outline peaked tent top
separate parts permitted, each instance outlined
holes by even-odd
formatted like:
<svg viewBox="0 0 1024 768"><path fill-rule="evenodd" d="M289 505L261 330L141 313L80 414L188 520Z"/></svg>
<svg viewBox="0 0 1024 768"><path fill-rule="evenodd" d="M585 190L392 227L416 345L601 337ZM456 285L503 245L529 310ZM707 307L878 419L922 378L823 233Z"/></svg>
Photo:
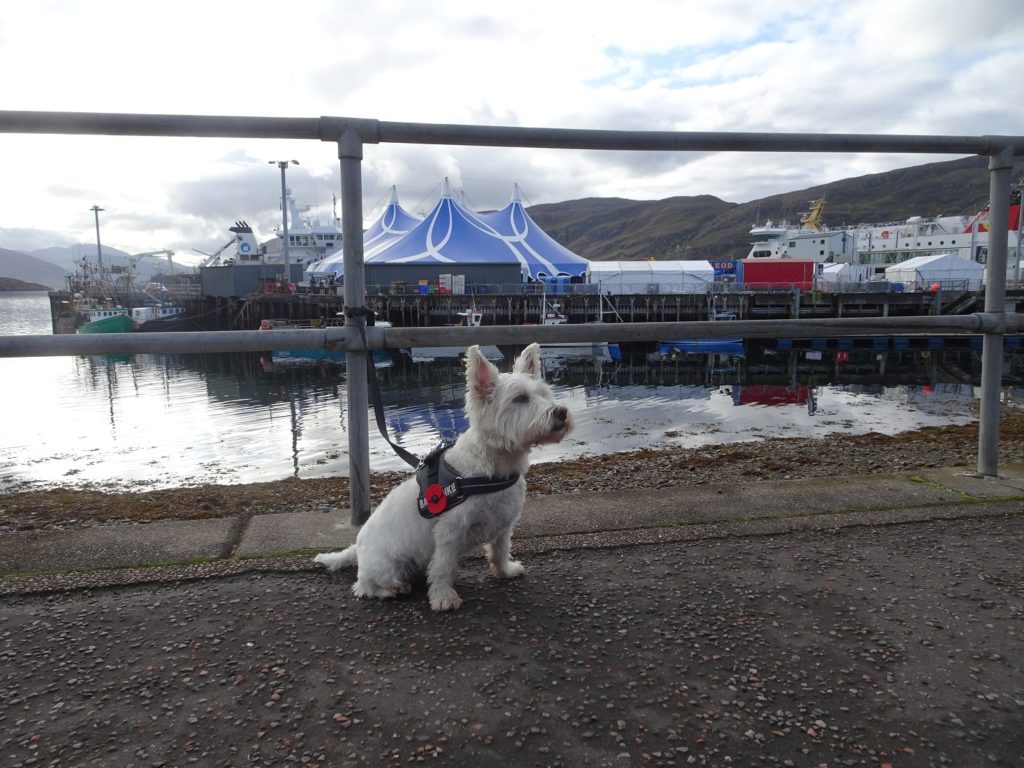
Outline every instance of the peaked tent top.
<svg viewBox="0 0 1024 768"><path fill-rule="evenodd" d="M417 225L422 220L403 209L398 200L397 187L392 185L389 203L381 214L363 234L364 250L364 260L402 237ZM339 277L343 276L344 268L343 250L338 250L308 267L307 271L311 273L334 273Z"/></svg>
<svg viewBox="0 0 1024 768"><path fill-rule="evenodd" d="M420 223L421 219L407 212L399 203L396 186L392 186L389 204L378 218L364 233L364 256L373 251L379 250L405 235Z"/></svg>
<svg viewBox="0 0 1024 768"><path fill-rule="evenodd" d="M389 206L364 235L364 263L369 264L485 264L519 263L524 281L561 275L584 276L589 262L558 243L537 226L523 208L518 185L514 187L512 202L502 210L487 214L477 214L460 205L453 197L449 181L445 178L442 185L441 198L433 210L421 221L401 208L394 188ZM311 266L309 272L343 274L343 254L339 251Z"/></svg>
<svg viewBox="0 0 1024 768"><path fill-rule="evenodd" d="M520 190L518 184L514 184L511 202L504 208L496 212L478 215L478 217L499 232L504 240L514 244L527 253L528 257L535 266L534 277L563 275L578 276L585 274L589 261L566 248L552 238L535 223L522 205Z"/></svg>
<svg viewBox="0 0 1024 768"><path fill-rule="evenodd" d="M537 228L517 203L522 214L515 223L503 224L506 217L496 218L498 214L478 215L466 209L453 199L450 185L447 178L443 182L441 199L431 213L404 237L367 257L367 263L420 263L469 264L518 262L525 280L560 274L583 274L587 261L565 249ZM530 232L541 235L535 239L525 237Z"/></svg>

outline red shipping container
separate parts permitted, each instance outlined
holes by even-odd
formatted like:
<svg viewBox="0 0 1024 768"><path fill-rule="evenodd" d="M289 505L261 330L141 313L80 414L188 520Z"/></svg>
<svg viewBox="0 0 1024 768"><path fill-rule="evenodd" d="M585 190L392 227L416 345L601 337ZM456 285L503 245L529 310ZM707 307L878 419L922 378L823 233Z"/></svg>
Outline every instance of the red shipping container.
<svg viewBox="0 0 1024 768"><path fill-rule="evenodd" d="M742 287L746 289L791 289L795 288L804 291L812 290L813 286L816 264L812 261L788 259L762 259L745 259L740 262L742 269Z"/></svg>

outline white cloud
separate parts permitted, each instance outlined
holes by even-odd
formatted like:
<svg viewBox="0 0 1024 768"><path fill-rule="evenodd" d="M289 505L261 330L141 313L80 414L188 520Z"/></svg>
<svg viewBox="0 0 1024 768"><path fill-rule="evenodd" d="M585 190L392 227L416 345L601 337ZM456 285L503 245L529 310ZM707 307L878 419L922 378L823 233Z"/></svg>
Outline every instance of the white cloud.
<svg viewBox="0 0 1024 768"><path fill-rule="evenodd" d="M1015 0L984 0L967 9L953 0L774 2L635 0L626 6L521 1L502 5L456 0L439 6L400 0L277 3L265 0L142 4L128 0L42 0L32 3L6 3L0 12L0 102L6 110L31 110L311 117L334 115L397 121L608 129L953 134L1020 134L1024 107L1017 96L1024 58L1019 42L1024 27ZM127 251L213 249L223 243L229 224L244 218L268 236L277 223L279 172L268 160L298 158L288 180L300 202L316 205L322 217L330 216L340 177L333 143L257 140L0 135L5 184L0 185L0 247L31 249L94 237L91 205L103 206L103 242ZM369 215L395 184L407 209L430 208L446 175L480 209L501 207L518 182L532 204L601 195L647 199L708 193L738 202L851 176L938 159L929 156L613 153L367 144L363 166L364 208Z"/></svg>

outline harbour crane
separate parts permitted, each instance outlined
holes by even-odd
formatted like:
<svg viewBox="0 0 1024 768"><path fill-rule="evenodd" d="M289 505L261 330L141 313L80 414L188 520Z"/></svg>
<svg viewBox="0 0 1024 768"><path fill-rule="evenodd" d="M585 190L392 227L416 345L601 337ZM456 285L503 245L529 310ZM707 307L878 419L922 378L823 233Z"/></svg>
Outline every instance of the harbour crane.
<svg viewBox="0 0 1024 768"><path fill-rule="evenodd" d="M166 255L172 278L174 274L174 267L173 260L174 250L162 249L130 255L128 258L132 272L140 260L147 257L162 255Z"/></svg>

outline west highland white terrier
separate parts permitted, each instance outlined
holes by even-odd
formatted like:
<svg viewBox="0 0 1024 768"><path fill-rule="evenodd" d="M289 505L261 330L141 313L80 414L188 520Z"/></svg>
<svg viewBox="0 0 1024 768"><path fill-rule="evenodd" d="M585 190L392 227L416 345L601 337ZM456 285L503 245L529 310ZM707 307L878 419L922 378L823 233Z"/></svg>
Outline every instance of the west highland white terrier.
<svg viewBox="0 0 1024 768"><path fill-rule="evenodd" d="M513 579L525 573L522 565L511 558L511 535L523 509L530 449L535 445L558 442L570 432L574 424L567 408L556 404L551 389L541 377L538 344L529 345L515 362L512 373L502 373L481 354L477 345L466 351L466 412L471 426L453 445L424 459L416 474L393 489L360 529L355 544L341 551L317 555L314 561L332 571L358 565L357 579L352 589L357 597L391 598L411 591L413 578L426 572L430 605L434 611L458 610L462 601L453 586L460 556L482 544L493 576Z"/></svg>

